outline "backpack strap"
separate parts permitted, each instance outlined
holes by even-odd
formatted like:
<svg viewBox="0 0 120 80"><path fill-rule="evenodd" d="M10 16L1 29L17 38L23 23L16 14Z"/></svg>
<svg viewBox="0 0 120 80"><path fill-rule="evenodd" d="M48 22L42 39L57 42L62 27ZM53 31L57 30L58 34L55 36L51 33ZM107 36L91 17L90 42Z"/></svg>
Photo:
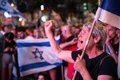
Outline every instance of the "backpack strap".
<svg viewBox="0 0 120 80"><path fill-rule="evenodd" d="M99 65L100 67L101 65L106 58L109 57L110 57L110 55L106 55L108 56L103 57L100 62Z"/></svg>
<svg viewBox="0 0 120 80"><path fill-rule="evenodd" d="M97 76L97 69L96 69L98 66L98 70L99 69L103 61L108 57L110 57L110 55L106 55L108 56L104 56L100 61L101 62L98 62L95 66L94 70L93 77Z"/></svg>

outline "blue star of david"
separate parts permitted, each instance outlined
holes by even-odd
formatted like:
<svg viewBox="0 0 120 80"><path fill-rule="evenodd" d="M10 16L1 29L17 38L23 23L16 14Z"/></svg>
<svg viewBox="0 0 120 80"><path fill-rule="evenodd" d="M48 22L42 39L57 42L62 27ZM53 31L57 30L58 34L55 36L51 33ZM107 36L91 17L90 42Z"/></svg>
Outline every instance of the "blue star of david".
<svg viewBox="0 0 120 80"><path fill-rule="evenodd" d="M3 0L1 2L1 6L4 6L8 3Z"/></svg>
<svg viewBox="0 0 120 80"><path fill-rule="evenodd" d="M38 47L37 49L36 47L35 51L31 52L34 54L35 58L40 58L41 60L45 59L42 57L43 51L39 51Z"/></svg>

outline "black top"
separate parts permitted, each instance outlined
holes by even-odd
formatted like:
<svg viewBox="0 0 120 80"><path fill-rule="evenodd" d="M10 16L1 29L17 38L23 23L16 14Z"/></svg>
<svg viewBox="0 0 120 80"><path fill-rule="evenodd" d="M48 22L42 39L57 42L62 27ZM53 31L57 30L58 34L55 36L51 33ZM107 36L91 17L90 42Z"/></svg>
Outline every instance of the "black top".
<svg viewBox="0 0 120 80"><path fill-rule="evenodd" d="M16 44L16 42L14 41L9 42L5 41L5 44L4 49L7 48L11 48L12 50L9 49L8 51L4 52L5 53L14 54L16 50L15 48Z"/></svg>
<svg viewBox="0 0 120 80"><path fill-rule="evenodd" d="M97 80L97 77L100 75L109 75L113 77L115 79L113 80L117 80L117 66L113 58L109 55L105 53L102 53L102 54L94 58L90 59L88 57L86 53L84 56L84 58L86 62L86 66L88 71L93 79L93 80ZM77 51L72 52L72 56L73 60L76 60L77 56L77 55L82 53L83 52L79 50ZM83 80L80 74L78 72L75 79L76 80Z"/></svg>
<svg viewBox="0 0 120 80"><path fill-rule="evenodd" d="M67 42L72 41L75 37L76 36L71 36L67 38L66 41Z"/></svg>
<svg viewBox="0 0 120 80"><path fill-rule="evenodd" d="M116 44L112 44L114 50L116 55L118 55L119 47L119 42Z"/></svg>

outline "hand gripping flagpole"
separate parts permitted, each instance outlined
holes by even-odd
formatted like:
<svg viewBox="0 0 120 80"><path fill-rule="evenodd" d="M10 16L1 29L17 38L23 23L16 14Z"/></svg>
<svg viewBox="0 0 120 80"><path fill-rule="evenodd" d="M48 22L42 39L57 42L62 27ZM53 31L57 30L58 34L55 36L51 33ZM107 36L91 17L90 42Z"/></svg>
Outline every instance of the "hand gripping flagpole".
<svg viewBox="0 0 120 80"><path fill-rule="evenodd" d="M88 38L86 42L85 46L80 57L80 61L82 59L85 53L85 51L86 49L91 36L91 34L94 28L96 22L95 18L92 24L92 28L91 26L90 32L88 36ZM76 70L73 76L72 80L75 80L76 75L77 71Z"/></svg>

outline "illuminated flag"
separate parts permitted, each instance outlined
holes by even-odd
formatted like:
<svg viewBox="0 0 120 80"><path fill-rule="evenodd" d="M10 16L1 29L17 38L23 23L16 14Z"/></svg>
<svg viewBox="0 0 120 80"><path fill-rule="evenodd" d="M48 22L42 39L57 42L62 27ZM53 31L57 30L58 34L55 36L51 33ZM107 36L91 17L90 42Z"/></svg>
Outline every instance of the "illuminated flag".
<svg viewBox="0 0 120 80"><path fill-rule="evenodd" d="M120 0L102 0L99 2L101 2L99 7L96 13L95 19L98 20L102 21L103 22L111 25L120 29Z"/></svg>

